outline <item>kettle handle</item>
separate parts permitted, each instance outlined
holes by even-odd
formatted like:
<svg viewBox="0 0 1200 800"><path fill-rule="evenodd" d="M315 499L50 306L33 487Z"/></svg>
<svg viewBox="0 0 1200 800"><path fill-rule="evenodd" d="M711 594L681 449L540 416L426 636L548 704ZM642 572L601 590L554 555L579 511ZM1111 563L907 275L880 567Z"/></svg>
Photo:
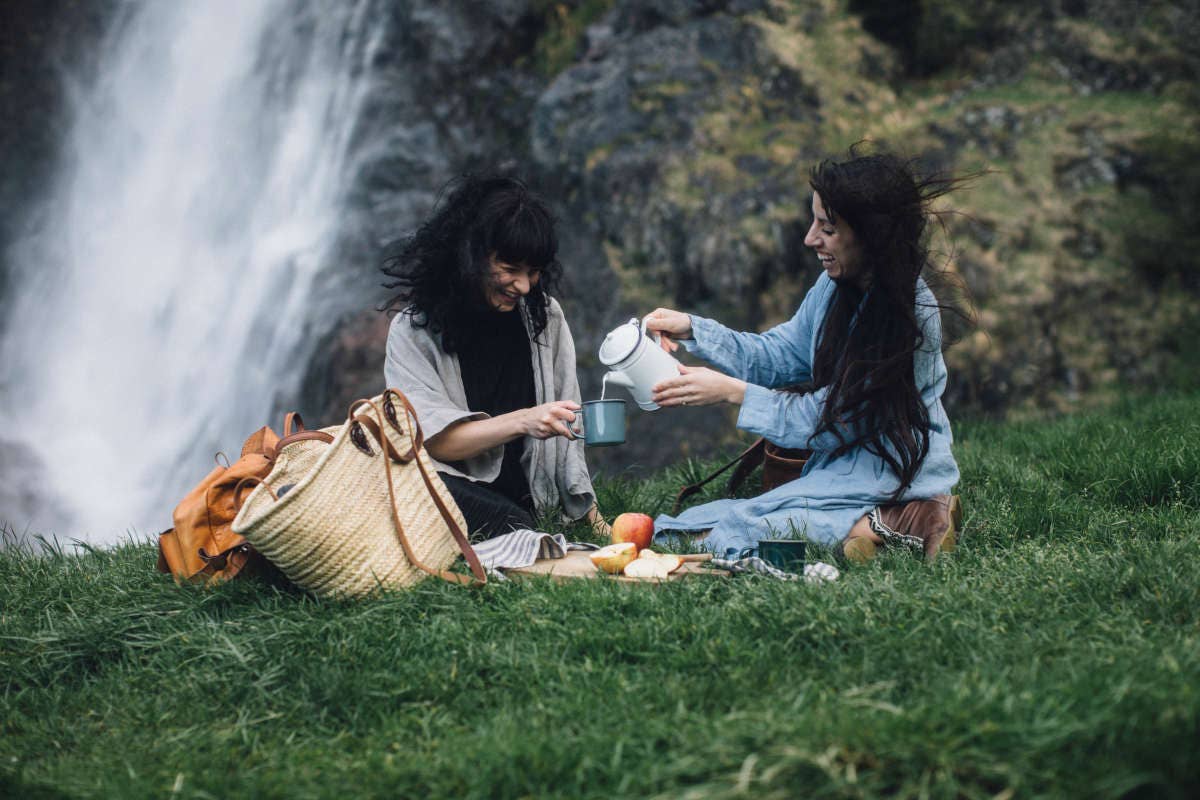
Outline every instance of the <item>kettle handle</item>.
<svg viewBox="0 0 1200 800"><path fill-rule="evenodd" d="M647 322L651 315L652 314L647 314L642 319L640 325L640 331L643 336L648 338L656 344L661 345L661 335L656 332L651 333L647 329Z"/></svg>

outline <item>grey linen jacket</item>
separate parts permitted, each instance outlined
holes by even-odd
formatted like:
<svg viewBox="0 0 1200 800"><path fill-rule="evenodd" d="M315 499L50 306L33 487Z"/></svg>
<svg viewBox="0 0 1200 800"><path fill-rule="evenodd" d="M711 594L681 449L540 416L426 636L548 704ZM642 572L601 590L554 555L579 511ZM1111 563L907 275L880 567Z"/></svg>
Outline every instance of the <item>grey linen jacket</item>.
<svg viewBox="0 0 1200 800"><path fill-rule="evenodd" d="M411 310L404 310L392 320L386 345L385 374L387 386L404 392L414 407L427 440L456 422L485 419L490 415L469 410L458 358L441 350L437 336L427 328L413 327ZM585 459L583 441L554 437L543 440L527 437L522 465L536 507L543 510L559 505L570 520L582 518L596 501ZM580 401L574 343L559 303L551 297L547 309L548 325L531 347L536 404L559 400ZM465 472L435 460L438 471L488 483L498 477L505 448L498 445L464 462ZM530 321L522 299L519 310L529 330Z"/></svg>

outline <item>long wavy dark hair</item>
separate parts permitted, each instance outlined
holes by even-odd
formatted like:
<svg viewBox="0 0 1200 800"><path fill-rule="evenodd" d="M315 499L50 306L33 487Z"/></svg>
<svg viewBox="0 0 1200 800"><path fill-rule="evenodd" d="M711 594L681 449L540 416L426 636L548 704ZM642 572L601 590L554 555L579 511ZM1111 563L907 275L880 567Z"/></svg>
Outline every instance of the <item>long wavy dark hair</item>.
<svg viewBox="0 0 1200 800"><path fill-rule="evenodd" d="M978 176L957 177L941 174L921 176L914 163L889 153L863 154L862 145L854 146L845 161L825 160L811 170L810 181L832 223L849 227L859 245L862 260L858 274L866 277L865 288L858 280L839 279L820 333L812 371L815 388L829 387L817 432L832 432L840 441L835 457L860 446L881 458L900 480L892 499L897 499L911 485L929 450L931 418L914 379L914 355L926 342L917 309L918 279L924 274L928 285L955 298L965 298L965 287L945 270L939 270L930 259L928 222L946 213L933 210L931 202ZM939 314L945 308L970 323L970 310L935 300L927 313Z"/></svg>
<svg viewBox="0 0 1200 800"><path fill-rule="evenodd" d="M397 290L384 306L384 310L405 312L414 327L426 327L439 336L444 351L454 354L470 342L482 316L495 313L486 302L491 255L508 264L523 265L540 271L540 280L532 286L524 301L535 339L547 326L548 291L552 291L562 271L557 258L558 243L554 218L545 202L516 177L463 175L446 185L432 215L412 234L393 244L381 270L389 278L384 287Z"/></svg>

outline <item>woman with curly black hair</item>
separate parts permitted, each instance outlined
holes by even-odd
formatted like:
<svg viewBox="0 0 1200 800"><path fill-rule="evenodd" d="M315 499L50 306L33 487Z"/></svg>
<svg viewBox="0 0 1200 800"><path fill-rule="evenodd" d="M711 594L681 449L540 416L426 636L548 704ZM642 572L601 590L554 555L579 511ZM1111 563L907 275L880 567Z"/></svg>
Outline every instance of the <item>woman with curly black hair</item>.
<svg viewBox="0 0 1200 800"><path fill-rule="evenodd" d="M418 413L429 453L473 532L492 537L516 528L533 528L536 514L558 506L570 520L587 517L602 534L608 529L598 512L581 442L572 429L580 399L573 340L559 304L547 293L561 276L554 219L543 200L517 178L465 176L453 182L431 216L385 263L386 287L397 290L387 307L397 311L389 330L385 368L387 384L404 392Z"/></svg>
<svg viewBox="0 0 1200 800"><path fill-rule="evenodd" d="M960 475L951 449L952 433L941 399L948 378L942 352L941 304L921 274L934 277L926 236L933 200L954 189L963 179L919 176L911 163L887 153L864 155L854 148L846 161L824 161L811 172L813 220L805 240L824 270L792 319L762 334L735 332L712 320L663 308L651 313L647 328L662 333L664 346L674 350L680 342L717 368L681 367L681 374L655 387L654 401L663 406L690 406L729 402L740 406L738 426L786 448L812 449L801 476L754 499L714 501L656 521L657 530L711 530L704 545L723 555L753 546L772 531L802 530L810 540L835 545L852 561L868 560L884 545L910 548L931 557L954 546L960 523L959 498L950 495ZM807 384L808 392L779 390Z"/></svg>

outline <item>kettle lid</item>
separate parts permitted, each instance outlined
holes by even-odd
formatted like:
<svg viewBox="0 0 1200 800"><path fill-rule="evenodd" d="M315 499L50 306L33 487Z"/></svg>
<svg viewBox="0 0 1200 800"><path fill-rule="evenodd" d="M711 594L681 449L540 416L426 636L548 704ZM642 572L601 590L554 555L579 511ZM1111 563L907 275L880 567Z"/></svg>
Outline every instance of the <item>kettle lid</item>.
<svg viewBox="0 0 1200 800"><path fill-rule="evenodd" d="M621 362L635 352L643 336L639 322L637 318L631 318L628 323L620 325L608 334L601 345L599 352L599 360L606 366L612 366Z"/></svg>

